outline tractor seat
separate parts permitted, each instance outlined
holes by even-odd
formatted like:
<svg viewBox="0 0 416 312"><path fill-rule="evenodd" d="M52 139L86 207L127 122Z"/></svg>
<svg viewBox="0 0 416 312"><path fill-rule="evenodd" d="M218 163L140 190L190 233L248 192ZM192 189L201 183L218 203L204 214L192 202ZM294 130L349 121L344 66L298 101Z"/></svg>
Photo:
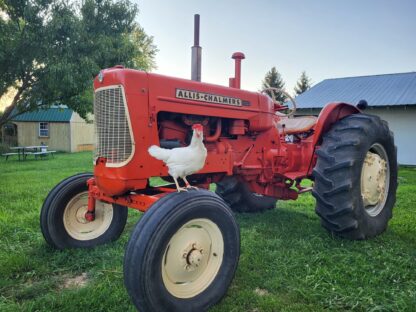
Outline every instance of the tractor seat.
<svg viewBox="0 0 416 312"><path fill-rule="evenodd" d="M276 127L280 133L293 134L305 132L309 131L316 123L318 117L312 116L295 117L291 118L285 117L280 117L279 115L280 119L276 124Z"/></svg>

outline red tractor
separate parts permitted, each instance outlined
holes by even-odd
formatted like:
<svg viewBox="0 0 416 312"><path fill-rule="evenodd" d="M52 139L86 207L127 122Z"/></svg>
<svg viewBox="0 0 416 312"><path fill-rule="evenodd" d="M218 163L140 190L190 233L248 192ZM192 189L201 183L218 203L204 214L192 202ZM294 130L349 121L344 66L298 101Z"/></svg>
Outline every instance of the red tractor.
<svg viewBox="0 0 416 312"><path fill-rule="evenodd" d="M41 211L41 230L47 242L58 249L94 246L116 240L123 231L127 218L127 207L146 212L134 228L125 252L124 265L125 285L136 307L141 311L188 311L205 310L222 298L231 282L238 263L240 248L239 229L232 212L258 212L274 208L277 200L297 199L300 193L311 191L316 200L316 211L324 228L336 235L350 239L368 239L381 233L386 229L395 201L397 182L397 163L393 135L386 122L375 116L364 114L357 107L344 103L329 103L318 116L295 117L295 106L287 112L286 107L276 102L264 92L248 92L240 89L240 71L243 53L234 53L235 76L227 87L200 82L200 49L196 41L194 51L193 81L128 69L119 66L102 70L94 82L94 109L96 136L94 172L75 175L60 182L47 196ZM156 145L169 149L188 145L194 124L202 125L207 156L204 168L187 179L200 189L177 193L165 163L148 155L149 146ZM151 186L152 177L160 177L169 182L163 186ZM305 179L313 180L313 187L302 187L301 182ZM215 193L207 190L212 183L217 184Z"/></svg>

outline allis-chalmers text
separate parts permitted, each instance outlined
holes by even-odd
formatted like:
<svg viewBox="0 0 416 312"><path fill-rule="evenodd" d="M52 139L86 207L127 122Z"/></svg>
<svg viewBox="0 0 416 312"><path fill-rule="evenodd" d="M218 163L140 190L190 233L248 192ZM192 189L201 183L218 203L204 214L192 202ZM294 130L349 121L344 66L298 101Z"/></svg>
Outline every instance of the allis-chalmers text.
<svg viewBox="0 0 416 312"><path fill-rule="evenodd" d="M176 98L191 100L212 103L219 104L223 104L237 106L241 106L243 105L243 101L241 99L230 97L213 94L206 93L181 89L176 89Z"/></svg>

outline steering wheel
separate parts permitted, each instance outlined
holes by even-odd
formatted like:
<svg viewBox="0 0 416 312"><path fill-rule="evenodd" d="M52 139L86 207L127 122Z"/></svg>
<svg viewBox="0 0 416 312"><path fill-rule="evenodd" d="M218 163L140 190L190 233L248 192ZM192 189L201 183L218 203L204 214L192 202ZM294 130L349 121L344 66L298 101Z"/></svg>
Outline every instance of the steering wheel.
<svg viewBox="0 0 416 312"><path fill-rule="evenodd" d="M292 108L289 108L289 113L288 111L287 117L293 117L297 109L297 105L295 101L291 95L285 91L281 89L273 87L268 87L270 88L265 88L260 92L263 94L265 94L270 97L267 91L271 91L271 99L272 99L274 103L280 103L276 101L275 96L275 92L279 92L285 95L289 100L292 104Z"/></svg>

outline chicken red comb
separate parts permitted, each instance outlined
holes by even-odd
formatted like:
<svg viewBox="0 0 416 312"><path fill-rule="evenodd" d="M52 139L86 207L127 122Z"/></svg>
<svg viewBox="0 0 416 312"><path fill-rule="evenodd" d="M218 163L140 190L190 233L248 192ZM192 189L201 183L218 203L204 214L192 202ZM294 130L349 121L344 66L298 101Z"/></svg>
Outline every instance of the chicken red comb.
<svg viewBox="0 0 416 312"><path fill-rule="evenodd" d="M201 132L203 131L203 126L200 124L194 124L192 127L193 130L197 130Z"/></svg>

